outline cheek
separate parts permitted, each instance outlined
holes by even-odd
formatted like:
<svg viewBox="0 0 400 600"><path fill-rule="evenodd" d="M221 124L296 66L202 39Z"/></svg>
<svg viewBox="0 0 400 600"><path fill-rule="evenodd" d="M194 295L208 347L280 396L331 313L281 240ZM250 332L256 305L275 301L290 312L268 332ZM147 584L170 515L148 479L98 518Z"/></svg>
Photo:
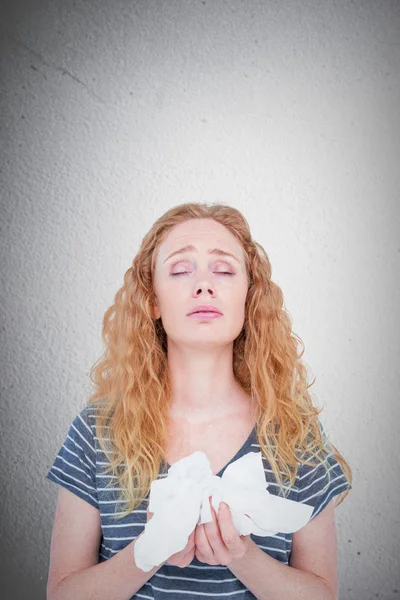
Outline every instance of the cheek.
<svg viewBox="0 0 400 600"><path fill-rule="evenodd" d="M182 328L182 325L186 326L185 308L181 298L175 293L173 294L165 294L162 296L160 308L161 315L163 326L167 333L172 334Z"/></svg>
<svg viewBox="0 0 400 600"><path fill-rule="evenodd" d="M235 286L231 285L228 289L228 286L225 286L225 289L221 289L224 299L224 303L231 308L233 313L244 311L247 294L247 286L241 282Z"/></svg>
<svg viewBox="0 0 400 600"><path fill-rule="evenodd" d="M245 318L245 313L243 304L234 306L229 316L229 322L230 326L234 331L235 335L238 335L241 331L243 327Z"/></svg>
<svg viewBox="0 0 400 600"><path fill-rule="evenodd" d="M227 315L227 319L230 327L234 328L237 335L239 334L243 327L245 318L245 297L240 296L225 304L228 308Z"/></svg>
<svg viewBox="0 0 400 600"><path fill-rule="evenodd" d="M178 301L180 296L177 293L177 286L172 286L163 281L158 283L157 288L157 296L160 308L164 311L167 309L168 310L171 305L171 302L175 302Z"/></svg>

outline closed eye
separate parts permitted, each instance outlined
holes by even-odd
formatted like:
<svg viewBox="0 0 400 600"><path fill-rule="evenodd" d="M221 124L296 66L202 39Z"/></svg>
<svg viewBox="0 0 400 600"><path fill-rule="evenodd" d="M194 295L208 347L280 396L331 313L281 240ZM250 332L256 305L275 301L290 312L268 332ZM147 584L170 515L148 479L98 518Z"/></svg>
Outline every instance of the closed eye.
<svg viewBox="0 0 400 600"><path fill-rule="evenodd" d="M173 273L169 274L172 276L176 276L190 273L186 271L185 272ZM234 275L234 273L228 272L216 272L216 274L227 275Z"/></svg>

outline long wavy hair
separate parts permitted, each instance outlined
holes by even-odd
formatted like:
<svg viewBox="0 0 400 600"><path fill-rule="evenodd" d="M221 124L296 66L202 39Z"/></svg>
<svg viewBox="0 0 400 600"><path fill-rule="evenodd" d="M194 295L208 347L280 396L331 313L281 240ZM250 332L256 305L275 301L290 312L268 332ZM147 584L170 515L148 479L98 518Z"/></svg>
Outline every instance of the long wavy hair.
<svg viewBox="0 0 400 600"><path fill-rule="evenodd" d="M271 280L271 265L265 250L252 238L248 222L238 209L219 203L185 203L172 208L158 218L144 238L131 266L125 273L123 286L116 293L113 305L106 310L103 321L102 339L107 349L90 370L90 378L96 389L86 404L96 406L96 436L110 463L103 473L111 473L110 486L117 478L121 492L119 499L125 509L114 518L124 518L147 497L152 481L158 477L162 461L167 465L166 448L171 390L167 354L167 337L161 321L153 316L154 297L153 278L158 247L172 227L189 219L213 219L226 227L243 245L248 281L243 329L233 343L233 375L255 402L257 436L262 454L269 462L283 496L294 485L299 463L318 465L329 452L337 459L350 483L352 479L351 467L327 437L317 417L323 408L318 408L309 391L315 380L308 384L306 367L301 360L304 350L304 342L292 331L290 314L283 307L283 294L281 288ZM336 497L338 506L350 491L346 490Z"/></svg>

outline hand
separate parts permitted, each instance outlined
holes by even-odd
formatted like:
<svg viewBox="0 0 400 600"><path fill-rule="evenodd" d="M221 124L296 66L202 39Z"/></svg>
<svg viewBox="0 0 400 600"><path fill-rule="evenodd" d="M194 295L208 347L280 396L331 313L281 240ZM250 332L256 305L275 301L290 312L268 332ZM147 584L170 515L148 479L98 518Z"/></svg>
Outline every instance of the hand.
<svg viewBox="0 0 400 600"><path fill-rule="evenodd" d="M195 545L194 541L195 531L194 529L188 539L187 545L180 551L174 554L166 560L163 564L168 564L176 566L183 568L190 564L194 557ZM152 518L154 513L150 513L147 507L147 521Z"/></svg>
<svg viewBox="0 0 400 600"><path fill-rule="evenodd" d="M219 510L217 515L209 498L213 521L196 526L195 533L196 558L201 562L207 563L211 565L228 565L233 561L243 557L253 542L250 535L244 536L239 536L233 523L229 506L223 507L223 503L220 503Z"/></svg>

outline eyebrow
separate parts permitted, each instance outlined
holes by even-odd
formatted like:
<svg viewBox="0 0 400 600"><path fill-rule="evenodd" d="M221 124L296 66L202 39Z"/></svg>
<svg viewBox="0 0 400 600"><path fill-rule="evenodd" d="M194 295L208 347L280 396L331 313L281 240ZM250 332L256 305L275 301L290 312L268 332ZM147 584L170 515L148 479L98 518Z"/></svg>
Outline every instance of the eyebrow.
<svg viewBox="0 0 400 600"><path fill-rule="evenodd" d="M187 252L193 252L198 250L192 245L187 245L171 253L163 262L163 264L170 258L175 255L177 254L181 254ZM239 259L231 253L220 249L218 248L208 249L208 254L214 254L222 256L229 256L236 260L239 264L240 263Z"/></svg>

